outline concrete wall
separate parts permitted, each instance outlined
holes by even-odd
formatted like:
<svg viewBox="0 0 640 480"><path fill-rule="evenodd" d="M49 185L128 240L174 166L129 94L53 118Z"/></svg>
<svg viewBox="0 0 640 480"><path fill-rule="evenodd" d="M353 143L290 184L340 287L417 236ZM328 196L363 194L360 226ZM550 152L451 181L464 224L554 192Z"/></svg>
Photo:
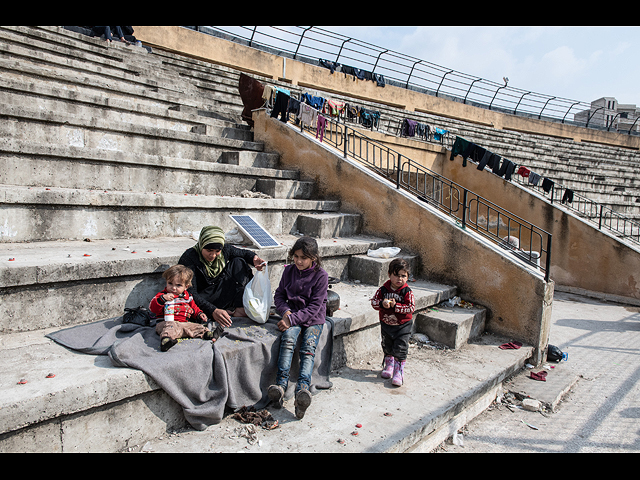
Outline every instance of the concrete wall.
<svg viewBox="0 0 640 480"><path fill-rule="evenodd" d="M304 176L317 182L318 189L325 198L339 198L342 204L342 211L363 214L363 231L373 234L392 238L396 245L420 256L422 264L420 275L432 280L458 286L463 298L489 308L487 330L531 344L540 351L546 346L554 282L546 283L541 273L525 268L508 254L470 232L462 229L449 219L402 192L390 187L388 183L343 158L335 151L308 136L303 136L293 128L267 116L264 111L254 113L254 138L265 143L265 150L280 152L281 167L299 169Z"/></svg>

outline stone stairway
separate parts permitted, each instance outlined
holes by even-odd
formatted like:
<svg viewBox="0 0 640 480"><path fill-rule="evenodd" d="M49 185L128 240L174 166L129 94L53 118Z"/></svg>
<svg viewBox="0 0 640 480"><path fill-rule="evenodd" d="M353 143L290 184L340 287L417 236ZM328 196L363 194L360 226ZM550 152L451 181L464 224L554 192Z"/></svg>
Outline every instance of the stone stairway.
<svg viewBox="0 0 640 480"><path fill-rule="evenodd" d="M54 27L0 27L0 154L4 160L0 175L0 357L8 366L0 376L0 451L116 451L185 424L180 407L141 371L113 367L107 357L80 354L57 345L44 335L62 328L120 316L124 308L145 305L162 286L161 273L193 245L201 226L217 224L227 231L235 227L228 214L250 214L281 242L281 247L261 250L259 255L270 263L271 285L277 285L289 249L300 233L317 237L327 272L341 281L332 287L341 297L341 308L335 314L333 366L337 368L379 349L378 317L368 301L384 279L388 262L368 257L368 250L392 245L390 241L363 232L359 216L340 212L340 202L315 197L314 184L300 180L298 172L278 168L278 155L265 152L247 127L238 123L242 106L237 93L238 72L194 61L150 53L145 48L111 45ZM420 312L459 294L456 287L418 279L411 284ZM420 261L409 252L401 252L413 263Z"/></svg>

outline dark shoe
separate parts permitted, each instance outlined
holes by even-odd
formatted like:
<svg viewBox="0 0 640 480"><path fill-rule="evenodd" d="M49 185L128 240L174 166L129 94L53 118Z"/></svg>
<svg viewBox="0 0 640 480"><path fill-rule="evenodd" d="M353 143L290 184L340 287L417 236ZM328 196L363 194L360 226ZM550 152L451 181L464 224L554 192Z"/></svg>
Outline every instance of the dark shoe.
<svg viewBox="0 0 640 480"><path fill-rule="evenodd" d="M161 339L161 351L164 352L168 351L170 348L177 344L177 340L173 340L168 337L165 337Z"/></svg>
<svg viewBox="0 0 640 480"><path fill-rule="evenodd" d="M295 414L298 419L302 419L303 418L308 407L310 406L312 398L310 393L307 389L302 389L297 392L295 396Z"/></svg>
<svg viewBox="0 0 640 480"><path fill-rule="evenodd" d="M271 401L276 408L282 408L283 404L284 396L285 393L283 388L277 385L272 385L268 387L268 396Z"/></svg>
<svg viewBox="0 0 640 480"><path fill-rule="evenodd" d="M203 339L206 340L210 340L214 339L214 333L211 331L206 331L203 336Z"/></svg>

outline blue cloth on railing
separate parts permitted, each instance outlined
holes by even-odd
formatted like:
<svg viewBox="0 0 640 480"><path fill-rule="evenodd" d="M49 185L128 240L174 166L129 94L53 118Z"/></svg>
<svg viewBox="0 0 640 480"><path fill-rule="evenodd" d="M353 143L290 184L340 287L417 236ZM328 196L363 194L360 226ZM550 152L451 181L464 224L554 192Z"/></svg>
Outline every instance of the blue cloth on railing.
<svg viewBox="0 0 640 480"><path fill-rule="evenodd" d="M301 99L303 101L318 110L320 110L323 108L325 100L323 97L315 96L311 95L307 93L303 93Z"/></svg>
<svg viewBox="0 0 640 480"><path fill-rule="evenodd" d="M446 130L441 128L437 128L435 129L434 140L439 141L442 139L442 136L448 133L448 130Z"/></svg>
<svg viewBox="0 0 640 480"><path fill-rule="evenodd" d="M373 127L378 128L379 121L380 117L380 111L375 111L369 110L365 108L361 108L360 113L360 121L363 126L369 128Z"/></svg>

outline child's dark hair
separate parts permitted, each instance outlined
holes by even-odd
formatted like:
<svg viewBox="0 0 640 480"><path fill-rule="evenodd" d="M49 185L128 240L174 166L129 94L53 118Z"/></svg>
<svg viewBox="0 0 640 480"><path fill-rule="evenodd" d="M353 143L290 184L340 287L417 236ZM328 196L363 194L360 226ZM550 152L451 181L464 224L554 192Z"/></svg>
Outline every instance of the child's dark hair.
<svg viewBox="0 0 640 480"><path fill-rule="evenodd" d="M298 239L290 250L288 254L290 258L293 258L294 253L299 250L302 250L303 254L307 257L311 258L315 263L315 271L321 267L321 261L319 253L319 249L316 239L309 237L305 236Z"/></svg>
<svg viewBox="0 0 640 480"><path fill-rule="evenodd" d="M183 265L178 264L171 267L164 272L162 276L166 281L168 281L174 278L179 277L182 282L184 283L187 288L191 286L191 282L193 278L193 272L190 268Z"/></svg>
<svg viewBox="0 0 640 480"><path fill-rule="evenodd" d="M401 258L395 258L389 265L388 274L398 275L401 270L405 270L410 275L410 269L409 265L407 261Z"/></svg>

